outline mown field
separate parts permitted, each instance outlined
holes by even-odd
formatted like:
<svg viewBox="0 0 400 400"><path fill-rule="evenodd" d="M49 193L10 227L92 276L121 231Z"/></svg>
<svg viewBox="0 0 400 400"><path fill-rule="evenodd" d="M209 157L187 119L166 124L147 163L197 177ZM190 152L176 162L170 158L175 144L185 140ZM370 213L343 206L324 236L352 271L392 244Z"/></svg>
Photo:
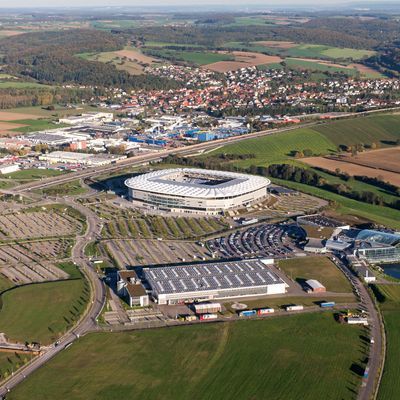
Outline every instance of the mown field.
<svg viewBox="0 0 400 400"><path fill-rule="evenodd" d="M399 333L400 319L400 285L378 285L377 289L380 295L377 296L380 301L380 309L382 310L387 338L387 346L386 357L382 380L378 394L378 400L395 400L400 398L400 382L398 378L398 371L400 355L400 337Z"/></svg>
<svg viewBox="0 0 400 400"><path fill-rule="evenodd" d="M230 154L253 154L257 157L245 160L235 161L235 165L243 167L247 167L251 165L265 165L280 162L289 158L292 152L297 151L301 151L308 149L312 150L314 154L325 154L336 151L336 147L331 141L321 134L309 128L300 128L295 130L283 133L273 134L228 145L209 153L211 155L216 155L225 153Z"/></svg>
<svg viewBox="0 0 400 400"><path fill-rule="evenodd" d="M349 282L342 273L328 257L305 257L303 258L299 258L283 260L279 261L279 266L285 273L288 276L302 284L305 281L309 279L316 279L324 285L328 291L343 293L351 292L351 286Z"/></svg>
<svg viewBox="0 0 400 400"><path fill-rule="evenodd" d="M314 127L313 130L319 132L336 145L353 145L361 143L364 144L378 143L384 146L395 145L397 140L400 139L400 132L399 128L400 120L400 115L381 115L377 116L373 116L356 118L338 121Z"/></svg>
<svg viewBox="0 0 400 400"><path fill-rule="evenodd" d="M271 398L279 400L296 399L314 400L319 399L355 399L361 377L354 371L361 367L365 349L359 338L362 328L337 324L330 312L261 320L191 326L133 332L91 334L81 339L26 380L7 396L9 400L67 398L73 400L109 400L125 398L146 400L227 399L260 399ZM345 342L346 351L342 351ZM326 361L334 359L335 363Z"/></svg>
<svg viewBox="0 0 400 400"><path fill-rule="evenodd" d="M1 329L10 339L23 343L27 342L38 342L42 344L49 344L54 341L73 325L85 308L89 295L88 283L83 278L73 265L66 264L62 266L71 274L71 279L64 281L35 284L17 287L4 293L1 297L0 323Z"/></svg>
<svg viewBox="0 0 400 400"><path fill-rule="evenodd" d="M186 62L198 65L204 65L209 64L220 61L233 61L234 57L228 54L224 54L211 52L189 51L172 50L164 48L153 50L149 54L149 50L144 49L144 53L160 58L165 58L169 60L185 61Z"/></svg>
<svg viewBox="0 0 400 400"><path fill-rule="evenodd" d="M358 60L372 55L376 52L362 49L342 48L323 45L304 43L298 43L274 41L262 42L253 42L249 44L238 42L228 42L223 45L229 48L244 49L249 51L266 52L270 54L278 54L287 57L296 57L313 58L330 59L334 60L339 59L347 59Z"/></svg>

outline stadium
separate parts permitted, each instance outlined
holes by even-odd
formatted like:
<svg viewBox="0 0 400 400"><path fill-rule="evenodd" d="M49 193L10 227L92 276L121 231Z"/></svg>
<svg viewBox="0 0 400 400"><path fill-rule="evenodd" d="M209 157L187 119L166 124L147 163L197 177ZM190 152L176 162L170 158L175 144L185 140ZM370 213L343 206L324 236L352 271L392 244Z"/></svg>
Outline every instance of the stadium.
<svg viewBox="0 0 400 400"><path fill-rule="evenodd" d="M265 198L267 194L267 188L270 183L268 179L262 177L230 172L183 168L159 170L128 179L125 183L129 190L129 198L148 208L164 210L174 212L214 215L230 210L246 207Z"/></svg>

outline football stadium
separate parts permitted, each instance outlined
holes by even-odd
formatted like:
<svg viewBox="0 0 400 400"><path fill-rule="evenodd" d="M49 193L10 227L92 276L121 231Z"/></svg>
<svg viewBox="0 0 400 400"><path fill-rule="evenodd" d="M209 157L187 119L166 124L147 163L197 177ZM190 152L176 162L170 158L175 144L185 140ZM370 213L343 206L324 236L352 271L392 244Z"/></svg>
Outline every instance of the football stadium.
<svg viewBox="0 0 400 400"><path fill-rule="evenodd" d="M215 215L229 210L247 207L267 197L267 188L271 181L263 177L230 172L183 168L154 171L128 179L125 183L129 190L129 198L145 207L173 212Z"/></svg>

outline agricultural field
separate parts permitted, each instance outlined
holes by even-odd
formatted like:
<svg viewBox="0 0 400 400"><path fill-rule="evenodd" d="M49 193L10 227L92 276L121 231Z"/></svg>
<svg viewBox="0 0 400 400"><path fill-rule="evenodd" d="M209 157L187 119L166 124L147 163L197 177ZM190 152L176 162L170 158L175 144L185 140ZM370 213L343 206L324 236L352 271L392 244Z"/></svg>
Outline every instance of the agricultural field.
<svg viewBox="0 0 400 400"><path fill-rule="evenodd" d="M287 276L301 284L302 284L309 279L315 279L322 283L326 287L327 291L341 293L351 293L351 286L349 282L343 274L328 257L305 257L303 258L298 258L283 260L279 261L279 267Z"/></svg>
<svg viewBox="0 0 400 400"><path fill-rule="evenodd" d="M245 160L234 161L235 165L242 167L247 167L251 165L266 165L287 160L293 152L308 149L312 150L316 154L324 154L336 152L336 146L326 137L312 129L306 128L300 128L295 130L275 135L273 134L259 138L251 139L235 144L225 146L210 153L210 155L216 155L224 153L233 154L255 154L256 158L252 158Z"/></svg>
<svg viewBox="0 0 400 400"><path fill-rule="evenodd" d="M351 176L367 176L373 178L379 178L392 184L400 187L400 173L387 171L387 170L360 165L352 163L352 159L349 157L343 159L323 157L312 157L310 158L302 159L302 161L311 166L325 169L333 172L338 169L342 172L350 175ZM400 160L400 150L398 153L398 160ZM365 154L367 160L369 152ZM382 158L385 154L380 153ZM381 158L384 164L385 160Z"/></svg>
<svg viewBox="0 0 400 400"><path fill-rule="evenodd" d="M359 340L364 328L337 324L330 312L259 320L177 327L163 329L117 333L96 333L85 336L67 350L62 352L27 379L8 395L9 400L67 398L73 400L104 400L112 398L123 398L148 400L213 399L225 400L235 398L252 399L273 398L278 400L301 398L306 400L321 399L355 399L361 380L358 370L364 368L365 347ZM325 362L334 358L336 363ZM345 342L347 351L342 351ZM118 370L118 375L109 373Z"/></svg>
<svg viewBox="0 0 400 400"><path fill-rule="evenodd" d="M96 61L104 63L112 63L119 70L124 70L133 75L142 74L145 66L160 63L160 60L150 56L144 54L139 50L133 47L127 46L122 50L110 52L92 53L85 53L77 54L77 56L86 60Z"/></svg>
<svg viewBox="0 0 400 400"><path fill-rule="evenodd" d="M144 49L145 54L149 54L152 56L159 58L162 58L173 61L183 61L188 63L202 66L222 61L234 61L234 57L228 53L223 53L207 51L195 51L175 50L163 48L158 49L152 49L150 53L149 50Z"/></svg>
<svg viewBox="0 0 400 400"><path fill-rule="evenodd" d="M387 344L386 357L382 380L378 394L378 400L398 399L400 395L400 383L398 377L398 362L400 355L400 338L398 332L398 328L400 324L400 286L396 285L379 285L374 287L375 288L374 292L377 293L377 298L380 304L380 308L383 314L384 321L387 340Z"/></svg>
<svg viewBox="0 0 400 400"><path fill-rule="evenodd" d="M22 343L29 342L38 342L42 344L49 344L54 341L73 325L83 311L89 298L89 285L73 265L63 265L69 273L74 268L72 279L64 281L34 284L15 288L6 292L1 296L2 306L0 313L0 323L2 330L8 338Z"/></svg>
<svg viewBox="0 0 400 400"><path fill-rule="evenodd" d="M380 149L363 152L353 156L345 155L347 156L340 156L343 161L357 165L379 169L387 171L395 172L400 174L400 166L399 162L400 158L400 147L393 147L391 148Z"/></svg>
<svg viewBox="0 0 400 400"><path fill-rule="evenodd" d="M350 146L362 143L370 145L373 143L378 143L383 147L394 146L400 138L400 131L398 128L400 121L400 115L384 115L364 117L338 121L314 127L313 129L323 135L337 146L342 145Z"/></svg>
<svg viewBox="0 0 400 400"><path fill-rule="evenodd" d="M310 60L302 58L288 58L285 61L286 65L290 68L303 70L307 70L323 72L335 73L339 73L344 74L350 76L357 76L357 70L349 66L343 66L339 64L326 62L322 62L317 60Z"/></svg>
<svg viewBox="0 0 400 400"><path fill-rule="evenodd" d="M229 48L244 49L251 51L264 52L275 55L286 57L330 59L334 60L339 59L350 59L355 61L372 56L376 52L368 50L347 48L342 48L322 45L302 43L297 43L289 41L256 41L248 44L239 42L229 42L224 44L224 46Z"/></svg>
<svg viewBox="0 0 400 400"><path fill-rule="evenodd" d="M253 52L246 52L235 51L227 53L218 53L221 54L225 54L233 57L233 61L219 61L204 65L204 68L217 72L224 73L224 72L233 71L243 68L254 66L266 65L279 63L283 61L280 57L267 55Z"/></svg>

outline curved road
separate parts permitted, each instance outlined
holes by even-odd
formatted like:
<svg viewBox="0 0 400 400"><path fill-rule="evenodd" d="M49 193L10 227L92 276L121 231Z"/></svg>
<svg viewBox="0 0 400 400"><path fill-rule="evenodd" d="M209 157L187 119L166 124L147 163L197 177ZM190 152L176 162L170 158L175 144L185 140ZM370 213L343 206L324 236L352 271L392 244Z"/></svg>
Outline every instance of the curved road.
<svg viewBox="0 0 400 400"><path fill-rule="evenodd" d="M90 241L101 231L101 226L94 213L81 205L73 202L72 200L61 200L60 202L75 208L87 217L87 229L84 235L78 236L75 244L72 250L72 259L79 267L91 284L91 291L92 295L91 302L85 314L73 329L66 333L63 337L59 339L57 346L53 345L47 350L18 371L4 383L0 387L0 397L4 397L7 393L24 380L28 376L60 352L67 346L71 344L79 337L90 331L97 330L96 320L100 313L106 300L106 293L104 284L99 278L97 274L91 266L89 261L84 253L84 247Z"/></svg>

